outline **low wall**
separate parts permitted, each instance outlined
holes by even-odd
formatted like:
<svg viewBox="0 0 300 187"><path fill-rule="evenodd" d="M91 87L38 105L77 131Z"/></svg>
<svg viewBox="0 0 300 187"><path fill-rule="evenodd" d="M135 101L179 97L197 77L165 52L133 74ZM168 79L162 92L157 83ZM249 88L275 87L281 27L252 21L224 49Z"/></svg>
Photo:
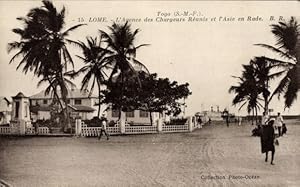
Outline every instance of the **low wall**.
<svg viewBox="0 0 300 187"><path fill-rule="evenodd" d="M25 129L25 135L36 135L34 134L44 135L49 134L49 128L47 127L38 127L38 133L35 132L35 128L34 127L30 127ZM19 135L14 132L16 132L15 128L11 127L0 127L0 135Z"/></svg>
<svg viewBox="0 0 300 187"><path fill-rule="evenodd" d="M12 130L11 132L11 127L0 127L0 135L6 135L11 134Z"/></svg>
<svg viewBox="0 0 300 187"><path fill-rule="evenodd" d="M152 126L125 126L125 133L123 134L149 134L160 133L158 129L158 127ZM188 125L169 125L167 126L163 126L162 129L161 133L166 133L185 132L189 132L189 130ZM100 134L101 128L102 127L82 127L81 136L88 137L93 136L97 136ZM108 134L113 135L115 135L122 134L120 128L121 127L107 127L107 130Z"/></svg>
<svg viewBox="0 0 300 187"><path fill-rule="evenodd" d="M122 133L121 132L120 124L118 124L114 127L107 127L107 130L108 134L112 135L125 134L147 134L162 133L166 133L187 132L191 132L196 129L202 127L199 125L190 118L185 125L165 125L161 123L163 122L157 122L156 126L131 126L127 124L125 124L125 131L126 132ZM101 128L102 127L88 127L83 123L81 123L81 132L76 134L79 134L84 137L98 136L100 134Z"/></svg>
<svg viewBox="0 0 300 187"><path fill-rule="evenodd" d="M107 131L110 135L127 134L143 134L166 133L187 132L191 132L194 130L198 128L202 128L191 118L190 117L186 124L180 125L164 125L161 120L158 120L156 125L154 126L131 126L127 124L121 128L120 124L115 125L117 126L111 127L107 127ZM101 127L89 127L80 120L79 119L76 123L75 134L78 136L88 137L92 136L96 136L100 135ZM46 135L50 134L49 128L47 127L38 127L38 132L37 134L34 127L27 127L25 130L25 135ZM13 132L17 132L15 128L13 127L0 127L0 135L17 135L17 134ZM123 131L120 130L123 129Z"/></svg>

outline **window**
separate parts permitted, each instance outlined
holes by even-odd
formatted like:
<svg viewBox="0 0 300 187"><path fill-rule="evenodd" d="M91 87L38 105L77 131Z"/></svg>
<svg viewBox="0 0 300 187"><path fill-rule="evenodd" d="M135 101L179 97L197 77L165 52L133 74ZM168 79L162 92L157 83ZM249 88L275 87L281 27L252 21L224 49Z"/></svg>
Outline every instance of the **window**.
<svg viewBox="0 0 300 187"><path fill-rule="evenodd" d="M70 104L70 99L67 99L67 104Z"/></svg>
<svg viewBox="0 0 300 187"><path fill-rule="evenodd" d="M140 117L143 118L148 118L149 117L149 113L146 111L144 111L140 110Z"/></svg>
<svg viewBox="0 0 300 187"><path fill-rule="evenodd" d="M133 118L134 116L134 111L129 111L131 112L126 112L126 117Z"/></svg>
<svg viewBox="0 0 300 187"><path fill-rule="evenodd" d="M47 100L45 98L43 101L43 104L47 104Z"/></svg>
<svg viewBox="0 0 300 187"><path fill-rule="evenodd" d="M18 118L19 116L19 102L14 103L16 104L15 117Z"/></svg>
<svg viewBox="0 0 300 187"><path fill-rule="evenodd" d="M119 110L112 110L112 117L117 118L115 117L119 117Z"/></svg>
<svg viewBox="0 0 300 187"><path fill-rule="evenodd" d="M75 105L81 105L82 104L81 99L75 99Z"/></svg>

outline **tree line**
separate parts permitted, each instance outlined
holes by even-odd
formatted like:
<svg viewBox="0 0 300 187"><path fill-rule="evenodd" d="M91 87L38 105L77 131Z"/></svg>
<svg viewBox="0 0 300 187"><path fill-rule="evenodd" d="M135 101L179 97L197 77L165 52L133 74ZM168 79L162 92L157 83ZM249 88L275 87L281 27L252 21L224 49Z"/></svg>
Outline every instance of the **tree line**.
<svg viewBox="0 0 300 187"><path fill-rule="evenodd" d="M135 41L140 29L132 29L128 22L122 23L114 23L108 27L109 33L99 29L98 36L87 36L85 41L77 41L69 39L69 35L74 31L87 24L77 24L65 30L65 24L66 8L58 10L50 0L42 0L42 6L30 9L25 17L16 18L23 23L24 28L16 28L11 31L20 36L20 40L12 42L8 44L8 52L17 51L11 59L9 63L13 63L16 59L20 59L17 70L22 69L23 73L32 72L39 79L38 86L45 83L48 85L45 91L46 95L51 94L53 97L53 102L59 105L64 117L65 130L71 127L67 101L69 88L75 86L71 80L80 75L84 75L81 84L81 90L89 90L90 97L96 88L98 92L98 118L100 115L101 103L110 103L113 109L117 109L120 111L131 111L135 109L145 110L151 112L161 112L166 111L170 114L177 115L180 113L181 104L179 99L188 97L191 93L188 88L188 83L181 85L174 81L167 79L158 78L156 74L151 74L145 65L136 58L137 52L142 47L148 46L148 44L135 45ZM74 70L74 60L68 49L70 45L77 47L81 50L82 54L76 54L76 57L85 64L78 70Z"/></svg>

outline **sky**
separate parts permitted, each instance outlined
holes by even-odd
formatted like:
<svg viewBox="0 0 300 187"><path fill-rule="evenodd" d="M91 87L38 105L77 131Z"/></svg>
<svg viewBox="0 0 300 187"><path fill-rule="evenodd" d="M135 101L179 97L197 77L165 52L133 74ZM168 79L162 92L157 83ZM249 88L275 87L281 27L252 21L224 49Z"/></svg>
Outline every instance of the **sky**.
<svg viewBox="0 0 300 187"><path fill-rule="evenodd" d="M281 1L215 1L211 2L205 1L85 1L75 0L77 1L53 1L59 10L63 5L67 8L66 23L66 29L79 23L86 23L87 25L78 29L70 34L69 39L84 41L86 36L99 36L99 29L108 31L107 27L114 21L119 21L124 24L123 19L130 19L132 28L139 28L141 32L137 35L136 44L150 44L149 46L141 48L137 51L137 59L147 66L151 73L157 73L159 77L167 77L181 84L188 82L192 94L186 101L186 114L191 115L202 110L209 110L212 105L216 109L218 105L222 111L225 107L235 114L246 115L246 109L239 110L231 104L234 95L228 93L229 87L238 83L232 76L241 76L242 64L246 64L256 56L264 56L279 58L266 49L253 45L259 43L275 45L276 41L270 30L270 25L277 23L280 17L287 20L294 15L300 22L300 2L294 1L285 2ZM9 65L10 59L16 51L7 54L7 43L14 41L18 41L19 37L10 30L23 26L16 18L27 14L30 9L42 5L40 1L23 1L0 1L0 96L12 97L21 91L26 95L30 96L39 92L47 85L37 87L38 79L31 73L25 74L20 70L16 71L18 60ZM296 101L290 109L284 109L284 100L275 97L269 105L276 112L281 112L285 114L296 115L300 114L300 100ZM74 55L81 55L79 50L72 46L68 46L75 62L75 69L81 68L82 62ZM80 89L80 77L74 81ZM271 89L274 89L278 81L271 83ZM180 22L169 20L181 19ZM95 18L99 21L89 22Z"/></svg>

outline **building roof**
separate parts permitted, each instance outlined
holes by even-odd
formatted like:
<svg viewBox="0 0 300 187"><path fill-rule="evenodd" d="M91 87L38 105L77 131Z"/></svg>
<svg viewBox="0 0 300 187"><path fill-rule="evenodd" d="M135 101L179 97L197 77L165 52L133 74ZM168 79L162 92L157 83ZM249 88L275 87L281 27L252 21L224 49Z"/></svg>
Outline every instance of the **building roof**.
<svg viewBox="0 0 300 187"><path fill-rule="evenodd" d="M6 104L11 104L13 102L11 101L6 97L0 96L0 100L4 100L8 103Z"/></svg>
<svg viewBox="0 0 300 187"><path fill-rule="evenodd" d="M11 105L11 101L9 101L6 97L0 97L0 111L10 111L11 110L10 103ZM3 101L5 102L2 102Z"/></svg>
<svg viewBox="0 0 300 187"><path fill-rule="evenodd" d="M97 96L93 95L93 94L89 97L89 91L80 91L80 89L73 89L68 91L68 96L66 97L70 99L79 98L97 98ZM34 95L30 96L30 99L51 99L52 97L52 95L51 94L45 95L45 91L44 90ZM58 93L59 96L61 96L60 91Z"/></svg>
<svg viewBox="0 0 300 187"><path fill-rule="evenodd" d="M22 92L20 92L15 96L11 98L29 98L22 93Z"/></svg>
<svg viewBox="0 0 300 187"><path fill-rule="evenodd" d="M72 109L77 112L93 112L96 110L93 108L88 106L80 105L69 105L71 104L67 105Z"/></svg>

